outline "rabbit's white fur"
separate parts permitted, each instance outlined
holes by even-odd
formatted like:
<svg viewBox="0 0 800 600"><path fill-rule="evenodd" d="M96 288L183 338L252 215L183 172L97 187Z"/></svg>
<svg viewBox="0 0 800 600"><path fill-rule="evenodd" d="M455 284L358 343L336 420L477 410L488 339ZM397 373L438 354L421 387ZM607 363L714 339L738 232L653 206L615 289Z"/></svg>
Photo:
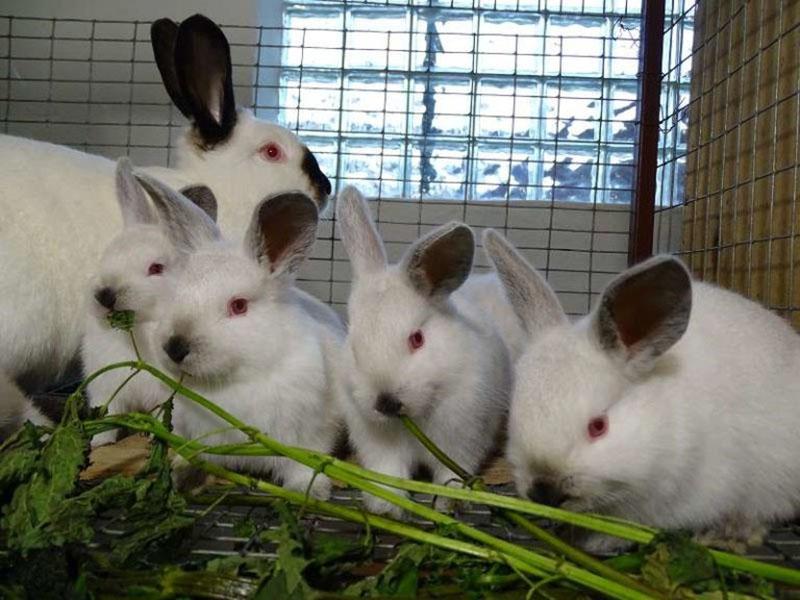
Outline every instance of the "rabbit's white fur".
<svg viewBox="0 0 800 600"><path fill-rule="evenodd" d="M344 336L344 328L330 310L293 286L293 275L313 243L318 215L311 198L300 199L299 194L284 194L267 199L257 207L243 248L209 236L196 242L175 281L174 292L164 303L155 339L169 371L183 374L185 383L249 424L285 443L327 452L332 450L339 426L336 374L333 366ZM217 456L208 458L229 468L263 472L270 471L285 487L304 492L310 484L313 496L324 498L330 494L330 482L325 476L286 458ZM173 421L176 433L212 444L241 442L247 439L205 409L179 397L174 410ZM176 361L168 349L171 342L180 337L188 350L186 357ZM229 304L233 298L247 299L247 314L236 315L229 313Z"/></svg>
<svg viewBox="0 0 800 600"><path fill-rule="evenodd" d="M142 189L136 181L129 159L123 158L118 161L115 180L117 197L124 223L123 230L115 236L103 254L98 271L87 291L89 307L81 349L84 370L87 375L109 364L136 359L131 337L127 332L112 328L107 318L111 311L134 311L133 333L141 358L152 365L160 365L160 354L153 345L159 296L168 294L170 280L180 265L180 255L166 234ZM169 396L170 390L159 381L147 373L140 373L119 390L109 409L111 413L123 413L135 410L150 411ZM90 383L87 390L90 406L97 407L105 404L129 375L131 371L118 369L104 374ZM97 446L115 441L116 429L93 436L92 445ZM97 296L105 290L113 293L113 307L103 306ZM149 270L153 264L161 265L161 272L150 275Z"/></svg>
<svg viewBox="0 0 800 600"><path fill-rule="evenodd" d="M800 508L800 338L783 319L741 296L704 283L692 282L684 267L673 257L656 257L619 275L608 287L593 313L570 325L547 284L497 233L489 232L484 241L528 329L538 332L517 364L509 423L508 455L520 495L527 495L540 480L556 487L565 508L609 514L664 528L686 528L735 546L756 541L769 524L795 516ZM606 415L607 433L592 440L586 428L591 419ZM588 549L600 550L620 544L619 540L595 536L588 541Z"/></svg>
<svg viewBox="0 0 800 600"><path fill-rule="evenodd" d="M113 161L54 144L0 135L0 277L0 371L9 380L25 381L32 391L45 387L60 378L77 355L87 306L85 291L103 250L122 227L114 190ZM175 189L204 183L220 199L219 220L225 230L243 231L254 207L264 196L284 191L303 191L323 206L331 187L311 153L290 130L255 118L249 111L235 108L229 47L221 30L206 18L196 14L179 25L163 19L153 24L153 46L163 81L174 102L193 124L176 144L173 169L156 167L145 170ZM271 143L280 151L272 158L259 151ZM199 86L184 85L199 78L205 83Z"/></svg>
<svg viewBox="0 0 800 600"><path fill-rule="evenodd" d="M447 483L457 475L442 465L406 430L394 412L410 415L432 440L465 469L475 473L496 441L495 435L506 413L511 374L509 353L493 319L488 316L486 306L494 302L506 304L508 313L512 310L494 274L468 277L475 245L470 229L461 224L447 224L419 240L398 265L387 265L383 246L372 221L367 203L357 190L347 187L337 198L337 222L352 265L354 278L348 303L349 329L342 360L346 420L351 442L361 463L368 468L399 477L409 477L417 464L430 467L435 483ZM400 514L396 507L376 497L365 495L364 502L370 510ZM408 337L418 329L424 334L424 345L413 352ZM383 395L398 403L396 410L378 410ZM431 267L429 272L416 261Z"/></svg>
<svg viewBox="0 0 800 600"><path fill-rule="evenodd" d="M29 421L36 425L52 425L51 421L35 407L25 395L21 393L15 384L0 373L0 440L12 433L18 428L20 424Z"/></svg>
<svg viewBox="0 0 800 600"><path fill-rule="evenodd" d="M100 256L123 225L115 200L113 161L51 144L0 135L0 163L5 174L0 187L0 259L6 267L0 273L0 313L16 317L0 321L3 372L17 378L28 369L47 367L48 379L56 379L74 357L80 339L89 278L96 271ZM220 198L219 221L224 231L243 231L257 202L266 195L287 190L300 190L312 194L311 185L299 166L305 148L289 130L259 120L242 111L229 143L203 152L192 147L188 137L178 146L176 167L143 169L175 189L203 182ZM255 150L268 139L280 143L290 155L286 164L274 165L263 160Z"/></svg>

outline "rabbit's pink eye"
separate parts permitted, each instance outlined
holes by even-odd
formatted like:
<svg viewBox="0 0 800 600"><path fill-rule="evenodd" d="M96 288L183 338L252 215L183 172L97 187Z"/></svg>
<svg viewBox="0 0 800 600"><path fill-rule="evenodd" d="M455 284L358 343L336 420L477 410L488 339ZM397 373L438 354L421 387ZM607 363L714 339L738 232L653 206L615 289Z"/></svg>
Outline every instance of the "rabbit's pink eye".
<svg viewBox="0 0 800 600"><path fill-rule="evenodd" d="M229 316L235 316L242 315L246 313L248 309L248 301L243 298L234 298L229 302L228 311Z"/></svg>
<svg viewBox="0 0 800 600"><path fill-rule="evenodd" d="M164 265L160 263L152 263L148 269L148 276L159 275L163 274L164 269Z"/></svg>
<svg viewBox="0 0 800 600"><path fill-rule="evenodd" d="M281 148L277 144L273 143L267 143L260 148L259 152L262 156L262 157L268 161L273 162L281 160L283 154Z"/></svg>
<svg viewBox="0 0 800 600"><path fill-rule="evenodd" d="M607 433L608 427L608 420L606 416L602 416L591 419L587 428L588 434L591 439L597 439Z"/></svg>
<svg viewBox="0 0 800 600"><path fill-rule="evenodd" d="M421 330L417 330L410 334L408 339L409 345L412 351L414 351L420 348L424 345L424 336Z"/></svg>

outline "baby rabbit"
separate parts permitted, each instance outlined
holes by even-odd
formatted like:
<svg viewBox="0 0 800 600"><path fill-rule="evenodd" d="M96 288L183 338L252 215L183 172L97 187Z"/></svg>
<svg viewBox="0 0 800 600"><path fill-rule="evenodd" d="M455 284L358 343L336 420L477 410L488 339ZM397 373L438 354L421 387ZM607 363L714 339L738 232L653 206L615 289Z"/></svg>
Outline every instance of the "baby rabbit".
<svg viewBox="0 0 800 600"><path fill-rule="evenodd" d="M692 281L685 267L672 256L656 256L620 274L608 285L593 312L571 325L546 281L497 232L487 230L483 242L530 337L528 348L517 364L509 421L508 453L519 494L548 505L607 514L662 528L684 528L735 549L759 541L769 524L796 516L800 501L800 339L785 321L753 302L711 285ZM590 551L610 550L624 544L619 540L592 535L585 544Z"/></svg>
<svg viewBox="0 0 800 600"><path fill-rule="evenodd" d="M508 348L485 309L484 299L492 297L514 314L494 274L469 277L475 248L472 231L465 224L451 223L434 230L413 244L399 264L390 266L364 197L350 186L338 195L336 213L342 240L352 265L353 282L348 305L349 329L342 362L346 420L351 442L361 463L367 468L400 477L410 477L415 466L423 465L431 468L434 482L444 484L457 476L442 465L408 432L396 416L404 414L411 416L432 440L465 469L475 473L487 457L506 412L511 382L511 368ZM363 497L368 510L401 515L396 507L373 496Z"/></svg>
<svg viewBox="0 0 800 600"><path fill-rule="evenodd" d="M159 355L152 346L157 299L168 287L168 276L179 266L178 252L166 234L135 176L128 158L120 158L117 163L115 179L117 198L122 215L123 229L112 241L102 256L98 272L90 289L92 298L82 345L83 366L87 375L113 362L132 360L136 358L130 335L126 332L111 327L107 317L114 311L134 311L134 334L141 357L151 364L157 364ZM110 412L149 411L169 396L170 390L147 373L136 376L120 390L110 407ZM88 385L89 403L94 407L105 404L130 373L126 370L114 370L95 379ZM206 188L196 197L213 218L217 207L212 193ZM116 431L112 430L95 436L92 441L93 447L114 441ZM152 193L159 194L161 188L154 188ZM202 191L198 187L190 194Z"/></svg>
<svg viewBox="0 0 800 600"><path fill-rule="evenodd" d="M95 273L101 253L122 228L115 196L113 161L54 144L0 134L0 307L0 315L14 315L0 320L0 376L19 383L26 392L41 390L68 376L80 348L88 274ZM296 189L313 197L322 209L332 188L312 152L288 129L254 117L251 112L236 105L229 43L220 27L202 15L193 15L179 24L164 18L154 22L151 29L153 52L167 93L189 124L173 150L173 167L149 167L146 172L176 189L202 184L213 190L220 202L218 218L224 230L243 232L257 203L265 196ZM164 140L169 137L169 127L163 127Z"/></svg>
<svg viewBox="0 0 800 600"><path fill-rule="evenodd" d="M171 299L163 304L155 342L170 371L184 376L184 383L248 423L284 443L327 452L333 448L338 426L335 373L333 361L344 338L341 324L330 319L332 312L294 287L293 277L314 244L318 218L317 208L312 199L298 192L271 196L256 206L242 249L224 242L211 218L176 193L168 202L154 196L155 203L168 227L174 243L190 253L176 279ZM304 492L310 486L311 495L325 499L331 492L328 478L286 458L208 457L229 468L272 473L285 487ZM176 403L173 423L178 434L212 444L241 442L247 438L201 407L185 399ZM146 187L159 185L156 181L142 175Z"/></svg>

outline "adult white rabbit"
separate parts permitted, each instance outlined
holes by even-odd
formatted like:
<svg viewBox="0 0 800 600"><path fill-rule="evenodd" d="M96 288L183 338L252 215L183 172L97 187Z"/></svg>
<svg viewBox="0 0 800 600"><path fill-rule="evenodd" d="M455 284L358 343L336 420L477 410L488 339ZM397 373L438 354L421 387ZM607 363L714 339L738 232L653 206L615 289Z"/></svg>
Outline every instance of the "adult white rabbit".
<svg viewBox="0 0 800 600"><path fill-rule="evenodd" d="M132 330L140 356L149 363L158 365L160 354L153 346L158 300L169 293L169 283L181 266L181 256L158 220L156 213L134 175L132 165L126 157L117 161L116 180L117 198L124 223L122 231L116 235L103 253L98 271L88 291L91 297L81 349L83 368L87 375L111 363L137 359L130 333L112 327L107 318L114 311L134 311L134 324ZM120 389L131 371L118 369L106 373L92 381L87 388L90 406L101 406L113 400L109 407L110 412L150 411L169 396L171 390L147 373L140 373ZM195 194L196 201L213 219L216 213L216 201L208 188L193 188L190 193ZM115 439L116 429L95 436L91 441L94 446L110 443ZM151 193L162 193L161 188L151 188Z"/></svg>
<svg viewBox="0 0 800 600"><path fill-rule="evenodd" d="M352 266L353 280L348 306L349 329L342 362L342 374L345 391L345 415L351 442L361 463L368 468L399 477L411 477L414 467L422 464L432 470L434 483L446 483L457 476L442 465L406 430L397 416L404 413L413 418L429 437L466 470L476 472L496 441L495 435L506 413L511 381L511 357L493 312L514 314L494 273L470 277L475 246L471 228L455 222L437 228L416 242L398 265L389 265L383 245L362 195L352 186L339 193L336 209L337 223ZM368 494L363 499L369 510L400 514L396 507ZM495 298L497 306L487 311L488 298Z"/></svg>
<svg viewBox="0 0 800 600"><path fill-rule="evenodd" d="M659 527L691 529L707 540L737 549L760 540L768 525L797 515L800 502L800 338L783 319L737 294L696 281L676 258L660 255L623 272L608 285L593 312L575 323L570 323L546 281L497 232L487 231L483 241L531 338L527 349L518 362L510 412L508 453L519 493L536 501L579 511L598 512ZM594 535L587 540L587 549L598 551L621 545L621 541Z"/></svg>
<svg viewBox="0 0 800 600"><path fill-rule="evenodd" d="M40 389L60 378L77 355L86 307L86 289L102 252L123 225L115 199L114 162L62 146L8 136L0 136L0 271L0 378L17 382L30 392ZM219 200L219 221L224 230L243 231L256 204L265 196L284 191L300 191L313 198L320 209L325 205L331 187L312 153L287 129L258 119L235 106L229 45L222 31L206 17L197 14L179 24L163 18L153 24L151 32L155 57L169 96L191 124L175 149L175 167L146 170L175 189L200 185L209 187Z"/></svg>
<svg viewBox="0 0 800 600"><path fill-rule="evenodd" d="M339 389L335 367L345 332L340 323L334 323L329 310L293 286L293 276L314 244L318 217L316 205L310 198L297 192L268 197L256 207L242 247L223 241L213 222L205 213L176 193L168 203L152 195L175 244L189 253L176 278L171 294L161 305L155 345L163 350L164 365L176 375L182 374L184 383L248 423L282 442L326 452L332 451L340 424L337 395ZM309 487L314 496L324 498L331 492L328 478L286 458L217 456L209 458L230 468L272 473L286 487L304 492ZM176 432L189 438L201 437L205 443L231 443L246 440L241 432L231 430L222 420L188 400L179 398L172 417ZM159 183L142 175L141 180L148 188Z"/></svg>

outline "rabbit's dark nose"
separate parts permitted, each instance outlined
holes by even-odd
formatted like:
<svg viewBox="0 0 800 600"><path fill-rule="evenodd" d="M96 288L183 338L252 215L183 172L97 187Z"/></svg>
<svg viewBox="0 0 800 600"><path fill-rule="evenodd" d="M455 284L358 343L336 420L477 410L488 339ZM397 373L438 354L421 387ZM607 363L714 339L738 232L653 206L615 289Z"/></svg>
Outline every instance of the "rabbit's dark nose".
<svg viewBox="0 0 800 600"><path fill-rule="evenodd" d="M533 486L529 488L527 494L531 501L553 507L559 507L567 498L559 486L550 481L545 480L541 480L536 482Z"/></svg>
<svg viewBox="0 0 800 600"><path fill-rule="evenodd" d="M173 362L179 365L190 352L190 345L186 338L178 335L174 335L164 344L163 349Z"/></svg>
<svg viewBox="0 0 800 600"><path fill-rule="evenodd" d="M389 416L395 416L399 415L403 407L402 403L392 394L384 393L380 393L376 401L375 409L382 414Z"/></svg>
<svg viewBox="0 0 800 600"><path fill-rule="evenodd" d="M116 302L116 292L111 287L104 287L98 290L97 290L94 296L96 301L105 308L109 310L113 310Z"/></svg>

